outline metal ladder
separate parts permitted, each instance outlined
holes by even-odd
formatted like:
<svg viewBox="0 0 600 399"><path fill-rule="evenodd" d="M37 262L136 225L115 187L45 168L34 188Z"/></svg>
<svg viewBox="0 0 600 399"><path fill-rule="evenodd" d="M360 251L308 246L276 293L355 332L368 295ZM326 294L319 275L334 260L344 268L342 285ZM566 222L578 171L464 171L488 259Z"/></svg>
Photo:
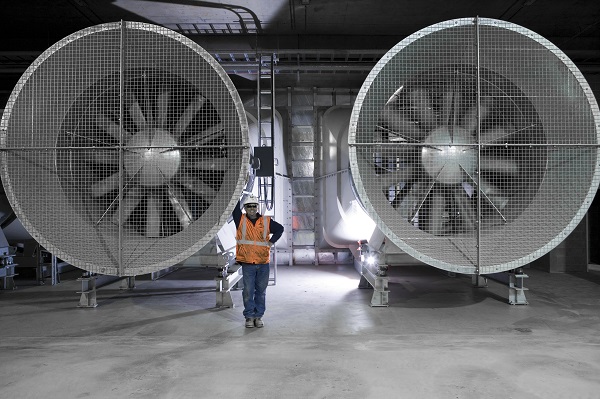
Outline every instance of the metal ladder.
<svg viewBox="0 0 600 399"><path fill-rule="evenodd" d="M275 69L276 57L274 53L265 54L257 53L258 66L257 89L257 118L259 126L259 147L269 147L273 148L274 144L275 128ZM270 214L274 215L275 210L274 191L274 176L262 176L257 178L258 186L259 201L265 214ZM271 251L272 255L273 275L269 279L275 286L277 277L277 260L276 251Z"/></svg>

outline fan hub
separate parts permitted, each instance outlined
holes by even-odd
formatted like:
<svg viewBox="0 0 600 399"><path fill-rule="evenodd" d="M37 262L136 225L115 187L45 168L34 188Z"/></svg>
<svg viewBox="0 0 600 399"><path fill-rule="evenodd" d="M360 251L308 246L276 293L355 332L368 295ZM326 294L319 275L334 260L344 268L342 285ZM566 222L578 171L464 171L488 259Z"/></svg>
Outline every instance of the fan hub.
<svg viewBox="0 0 600 399"><path fill-rule="evenodd" d="M159 186L164 184L174 176L179 169L181 161L181 154L179 149L175 149L177 143L173 137L169 132L158 129L148 129L150 130L141 131L131 137L128 143L130 149L125 155L125 168L129 176L136 176L141 184L145 186Z"/></svg>
<svg viewBox="0 0 600 399"><path fill-rule="evenodd" d="M421 157L423 166L432 179L445 184L457 184L464 181L465 173L472 177L475 170L477 162L476 152L474 150L475 138L465 129L454 126L443 126L432 131L424 141L425 146L422 149Z"/></svg>

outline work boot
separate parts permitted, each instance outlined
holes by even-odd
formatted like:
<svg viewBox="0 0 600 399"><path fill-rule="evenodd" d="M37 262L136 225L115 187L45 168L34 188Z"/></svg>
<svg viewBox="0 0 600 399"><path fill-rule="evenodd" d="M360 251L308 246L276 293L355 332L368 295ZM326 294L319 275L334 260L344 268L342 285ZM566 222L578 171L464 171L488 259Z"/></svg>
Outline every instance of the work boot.
<svg viewBox="0 0 600 399"><path fill-rule="evenodd" d="M255 324L254 323L254 318L246 318L245 321L245 327L248 328L253 328Z"/></svg>
<svg viewBox="0 0 600 399"><path fill-rule="evenodd" d="M264 327L264 324L261 318L255 318L254 321L254 326L258 328L260 328Z"/></svg>

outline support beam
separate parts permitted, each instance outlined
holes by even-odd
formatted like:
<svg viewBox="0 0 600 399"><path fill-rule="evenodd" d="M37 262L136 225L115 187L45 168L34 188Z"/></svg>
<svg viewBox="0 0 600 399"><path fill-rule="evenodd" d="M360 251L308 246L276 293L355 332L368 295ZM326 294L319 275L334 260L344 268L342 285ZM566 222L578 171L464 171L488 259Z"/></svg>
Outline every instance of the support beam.
<svg viewBox="0 0 600 399"><path fill-rule="evenodd" d="M81 277L76 280L82 283L82 290L77 292L80 296L78 307L85 308L93 308L97 307L97 289L103 286L107 285L125 278L128 285L133 281L134 277L119 277L115 276L99 275L92 273L86 273Z"/></svg>

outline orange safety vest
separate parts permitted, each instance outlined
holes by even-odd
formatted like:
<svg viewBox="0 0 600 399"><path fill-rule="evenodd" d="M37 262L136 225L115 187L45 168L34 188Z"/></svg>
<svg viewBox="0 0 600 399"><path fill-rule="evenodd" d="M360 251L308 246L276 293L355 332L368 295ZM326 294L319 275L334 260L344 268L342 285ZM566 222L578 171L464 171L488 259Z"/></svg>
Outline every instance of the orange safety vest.
<svg viewBox="0 0 600 399"><path fill-rule="evenodd" d="M236 246L236 260L239 262L254 264L266 264L270 262L270 248L271 244L268 240L270 235L270 216L265 216L259 217L254 224L247 218L246 214L242 214L236 234L237 245Z"/></svg>

